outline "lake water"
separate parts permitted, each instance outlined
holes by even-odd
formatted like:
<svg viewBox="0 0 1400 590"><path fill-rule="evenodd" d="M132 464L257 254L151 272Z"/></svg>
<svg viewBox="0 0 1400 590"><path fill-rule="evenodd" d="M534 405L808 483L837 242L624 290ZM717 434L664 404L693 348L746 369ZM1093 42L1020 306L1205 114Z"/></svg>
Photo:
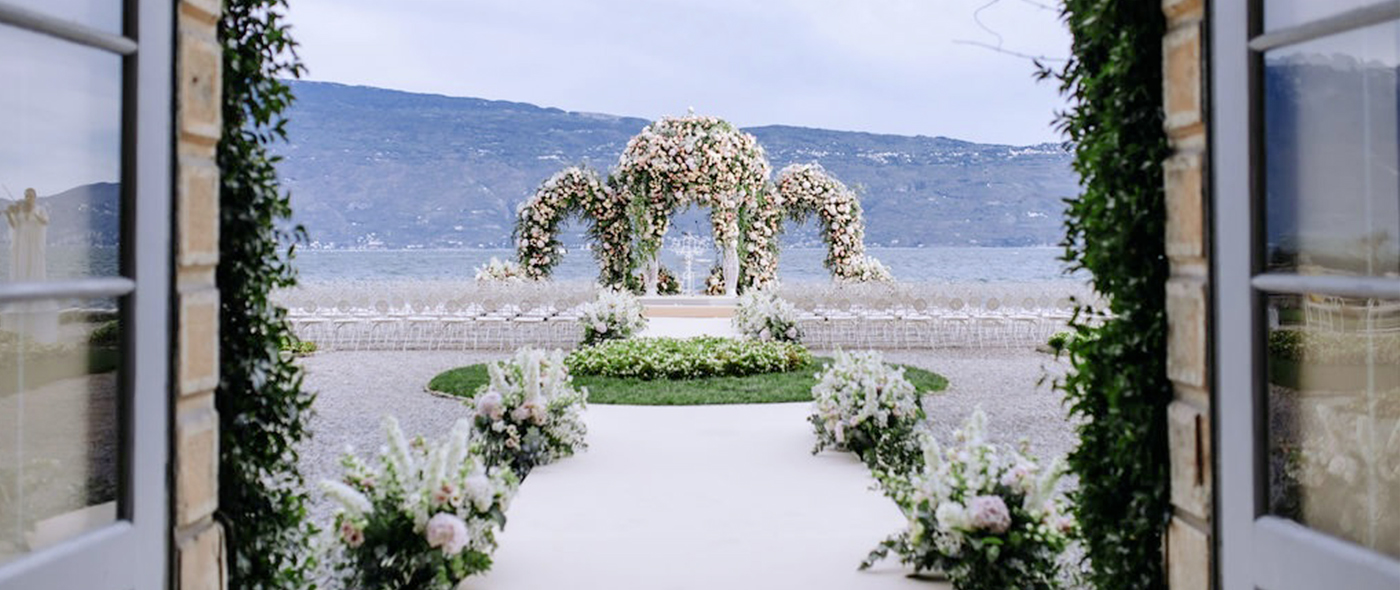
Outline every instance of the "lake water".
<svg viewBox="0 0 1400 590"><path fill-rule="evenodd" d="M926 248L870 248L869 252L890 267L897 280L909 282L968 283L1040 282L1082 278L1083 274L1071 276L1062 274L1063 264L1057 258L1062 251L1054 247L1011 248L930 247ZM472 280L476 269L492 258L513 259L513 250L299 250L295 263L304 282L397 280ZM48 253L49 279L63 279L90 276L114 276L117 272L117 251L111 248L95 249L53 246ZM781 251L779 275L784 282L826 282L830 276L822 265L826 250L818 248L789 248ZM596 277L597 267L589 252L578 250L569 253L555 270L554 278L561 280L588 280ZM715 256L707 252L704 260L694 264L697 281L702 281ZM663 262L679 274L684 264L674 253L663 251ZM0 282L8 278L8 251L0 259Z"/></svg>
<svg viewBox="0 0 1400 590"><path fill-rule="evenodd" d="M1011 248L930 247L926 248L868 248L869 253L885 263L899 281L947 283L987 282L1038 282L1082 278L1063 274L1063 264L1057 258L1063 250L1053 247ZM471 280L476 269L492 258L513 259L513 250L429 250L299 251L296 262L304 282L396 280ZM779 274L784 282L826 282L830 275L822 265L826 250L818 248L788 248L781 252ZM554 272L554 278L560 280L588 280L597 276L597 267L589 251L575 250L569 252ZM679 274L684 265L674 253L663 251L663 263ZM699 281L703 279L713 262L713 253L706 253L707 260L693 265Z"/></svg>

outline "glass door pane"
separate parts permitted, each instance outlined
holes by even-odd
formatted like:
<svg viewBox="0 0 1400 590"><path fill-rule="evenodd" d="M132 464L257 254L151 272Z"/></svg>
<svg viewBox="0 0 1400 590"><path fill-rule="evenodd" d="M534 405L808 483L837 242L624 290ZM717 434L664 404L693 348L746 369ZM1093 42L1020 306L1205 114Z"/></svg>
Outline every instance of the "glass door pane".
<svg viewBox="0 0 1400 590"><path fill-rule="evenodd" d="M122 340L116 300L43 300L7 303L0 312L0 564L114 522L118 515L120 412Z"/></svg>
<svg viewBox="0 0 1400 590"><path fill-rule="evenodd" d="M1292 519L1315 529L1395 557L1400 557L1400 300L1364 300L1316 295L1276 295L1269 297L1268 315L1277 320L1268 332L1266 365L1268 398L1268 512Z"/></svg>

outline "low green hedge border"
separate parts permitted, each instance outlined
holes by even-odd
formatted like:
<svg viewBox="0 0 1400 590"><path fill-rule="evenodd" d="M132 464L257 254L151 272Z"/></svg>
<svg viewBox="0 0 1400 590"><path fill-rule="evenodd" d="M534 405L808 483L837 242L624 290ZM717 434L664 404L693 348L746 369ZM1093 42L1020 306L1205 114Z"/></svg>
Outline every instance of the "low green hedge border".
<svg viewBox="0 0 1400 590"><path fill-rule="evenodd" d="M682 338L637 338L607 342L576 350L564 360L572 375L644 379L690 379L714 377L737 377L794 370L813 363L812 355L802 345L772 341L768 342L716 337Z"/></svg>
<svg viewBox="0 0 1400 590"><path fill-rule="evenodd" d="M639 405L696 405L778 403L811 401L811 389L816 384L815 373L832 359L817 357L807 364L790 371L757 374L738 377L724 376L689 379L662 379L650 380L583 375L574 377L575 386L588 388L588 402L592 404ZM486 365L478 364L449 370L434 377L427 386L430 391L466 398L472 398L478 389L488 381ZM906 378L922 393L943 391L949 383L943 376L916 367L904 366Z"/></svg>

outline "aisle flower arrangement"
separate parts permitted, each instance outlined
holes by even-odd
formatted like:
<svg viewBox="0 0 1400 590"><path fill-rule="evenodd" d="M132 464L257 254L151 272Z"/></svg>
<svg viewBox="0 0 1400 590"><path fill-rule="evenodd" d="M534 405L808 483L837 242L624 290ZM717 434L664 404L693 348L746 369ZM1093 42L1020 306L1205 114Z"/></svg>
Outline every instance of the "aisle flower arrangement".
<svg viewBox="0 0 1400 590"><path fill-rule="evenodd" d="M512 261L502 261L492 256L487 263L475 269L475 280L479 282L493 282L516 283L523 282L526 278L526 274L518 264Z"/></svg>
<svg viewBox="0 0 1400 590"><path fill-rule="evenodd" d="M1059 462L1043 468L1025 449L1004 451L985 439L986 418L979 407L955 434L956 445L943 450L932 436L922 436L923 453L920 468L907 475L882 478L882 484L908 518L908 528L881 543L861 566L863 570L892 552L917 571L943 571L957 590L1000 590L1004 589L1051 590L1061 588L1059 556L1065 549L1075 522L1066 514L1065 499L1055 491L1063 470Z"/></svg>
<svg viewBox="0 0 1400 590"><path fill-rule="evenodd" d="M487 365L490 381L477 392L472 402L475 437L488 464L508 466L523 479L533 468L570 456L586 448L586 427L581 418L586 406L587 391L575 389L561 351L547 352L526 348L517 352L512 359Z"/></svg>
<svg viewBox="0 0 1400 590"><path fill-rule="evenodd" d="M744 336L761 341L769 341L800 342L802 334L798 325L798 312L795 306L773 292L765 290L750 290L739 296L732 322L735 329Z"/></svg>
<svg viewBox="0 0 1400 590"><path fill-rule="evenodd" d="M614 289L601 289L594 301L582 306L580 320L584 333L583 345L587 346L610 340L625 339L631 337L645 327L647 322L639 299L630 292Z"/></svg>
<svg viewBox="0 0 1400 590"><path fill-rule="evenodd" d="M329 564L342 579L344 587L396 590L448 590L469 576L489 570L496 534L506 523L505 513L518 487L518 480L508 467L490 467L477 450L472 448L472 424L466 419L458 421L445 441L435 445L418 438L409 443L393 416L383 418L387 444L376 465L370 465L351 453L341 459L345 471L342 481L323 481L323 489L339 505L333 525L338 547Z"/></svg>
<svg viewBox="0 0 1400 590"><path fill-rule="evenodd" d="M813 388L813 413L808 417L814 428L817 439L813 454L828 448L851 451L856 454L874 471L900 473L907 471L916 462L919 452L917 436L925 417L916 389L904 376L903 368L887 365L878 351L855 352L838 352L834 363L816 375L818 382Z"/></svg>

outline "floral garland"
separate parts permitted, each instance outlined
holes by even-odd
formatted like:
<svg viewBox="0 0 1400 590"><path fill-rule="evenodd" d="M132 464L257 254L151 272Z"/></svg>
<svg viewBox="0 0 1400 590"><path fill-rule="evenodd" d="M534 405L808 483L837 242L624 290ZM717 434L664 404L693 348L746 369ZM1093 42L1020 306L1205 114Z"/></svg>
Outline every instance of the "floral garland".
<svg viewBox="0 0 1400 590"><path fill-rule="evenodd" d="M631 231L627 213L628 194L615 190L612 181L605 185L592 170L578 167L570 167L556 173L544 182L532 197L519 205L514 233L517 260L525 276L535 280L548 278L566 251L558 238L559 225L570 213L583 213L591 222L588 233L595 245L594 254L600 265L600 282L605 285L619 285L630 269Z"/></svg>
<svg viewBox="0 0 1400 590"><path fill-rule="evenodd" d="M763 190L750 196L743 211L744 231L744 248L742 261L743 277L741 287L764 289L776 284L778 268L778 240L782 232L782 223L785 216L784 201L781 194L768 185Z"/></svg>
<svg viewBox="0 0 1400 590"><path fill-rule="evenodd" d="M635 197L632 208L632 217L639 233L639 253L645 258L655 255L669 226L671 215L684 205L695 204L712 207L711 224L716 245L722 250L726 245L738 246L741 235L739 218L741 209L750 196L762 191L771 170L762 148L753 136L716 117L690 115L683 117L665 117L649 125L630 140L619 160L617 178Z"/></svg>
<svg viewBox="0 0 1400 590"><path fill-rule="evenodd" d="M819 216L828 250L825 265L839 282L861 282L869 280L893 280L887 269L865 253L863 216L858 197L854 192L828 173L818 164L792 164L780 171L777 183L778 189L792 218L802 220L815 213Z"/></svg>

